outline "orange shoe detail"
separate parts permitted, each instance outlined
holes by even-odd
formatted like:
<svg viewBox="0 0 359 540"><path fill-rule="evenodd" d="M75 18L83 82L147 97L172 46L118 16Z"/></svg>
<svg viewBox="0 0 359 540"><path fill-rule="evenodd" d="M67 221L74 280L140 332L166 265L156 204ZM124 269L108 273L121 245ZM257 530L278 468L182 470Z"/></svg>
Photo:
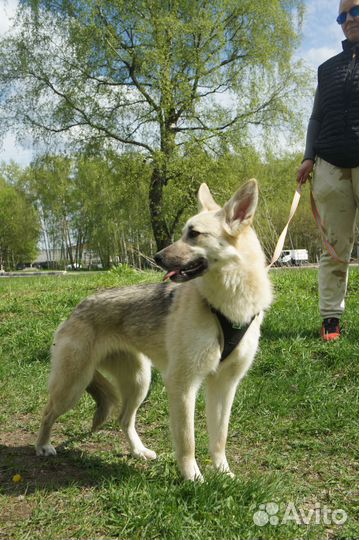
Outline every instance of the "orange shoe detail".
<svg viewBox="0 0 359 540"><path fill-rule="evenodd" d="M341 335L341 331L340 327L339 320L338 318L328 318L323 321L321 329L321 337L323 341L333 341L339 339Z"/></svg>

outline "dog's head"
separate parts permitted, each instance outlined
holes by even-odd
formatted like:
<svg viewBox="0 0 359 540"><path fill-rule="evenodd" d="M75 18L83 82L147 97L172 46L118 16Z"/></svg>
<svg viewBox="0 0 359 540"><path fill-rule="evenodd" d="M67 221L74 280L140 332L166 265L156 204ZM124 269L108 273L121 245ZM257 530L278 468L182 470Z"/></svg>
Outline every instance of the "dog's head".
<svg viewBox="0 0 359 540"><path fill-rule="evenodd" d="M201 185L198 193L199 213L188 220L183 230L182 236L179 240L157 253L155 257L156 263L167 271L165 279L170 279L175 282L184 282L200 276L212 268L230 264L239 260L239 253L237 247L237 239L252 223L258 200L258 188L256 180L252 179L242 186L222 208L214 200L206 184Z"/></svg>

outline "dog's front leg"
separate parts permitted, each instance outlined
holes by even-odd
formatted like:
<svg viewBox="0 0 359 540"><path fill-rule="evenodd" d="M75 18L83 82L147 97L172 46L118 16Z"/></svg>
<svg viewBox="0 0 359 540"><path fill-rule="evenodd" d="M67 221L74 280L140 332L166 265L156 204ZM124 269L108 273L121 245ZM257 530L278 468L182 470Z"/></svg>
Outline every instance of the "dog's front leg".
<svg viewBox="0 0 359 540"><path fill-rule="evenodd" d="M183 476L186 480L197 480L202 481L203 477L196 462L195 455L194 416L196 396L199 384L195 384L182 381L172 374L168 373L166 379L166 385L168 396L171 428L175 449L177 462L180 470Z"/></svg>
<svg viewBox="0 0 359 540"><path fill-rule="evenodd" d="M238 375L234 377L232 371L224 369L220 372L208 377L206 383L206 401L207 423L209 438L209 450L212 458L213 464L216 469L233 477L234 476L229 467L225 453L229 422L232 405L239 379Z"/></svg>

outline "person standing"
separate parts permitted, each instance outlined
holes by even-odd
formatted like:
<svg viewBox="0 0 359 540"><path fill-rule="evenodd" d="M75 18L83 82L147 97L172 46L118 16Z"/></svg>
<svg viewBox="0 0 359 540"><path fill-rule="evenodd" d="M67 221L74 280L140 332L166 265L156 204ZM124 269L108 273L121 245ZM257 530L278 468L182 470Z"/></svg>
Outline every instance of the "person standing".
<svg viewBox="0 0 359 540"><path fill-rule="evenodd" d="M321 336L324 341L332 341L341 337L340 319L344 310L348 276L348 267L354 241L355 222L359 199L359 67L358 63L359 47L359 0L340 0L338 21L346 38L342 43L343 51L320 65L318 69L318 84L314 100L313 110L308 125L304 158L297 174L297 182L304 185L313 170L312 189L313 198L322 223L326 241L334 248L335 256L326 251L321 254L319 270L319 308L322 319Z"/></svg>

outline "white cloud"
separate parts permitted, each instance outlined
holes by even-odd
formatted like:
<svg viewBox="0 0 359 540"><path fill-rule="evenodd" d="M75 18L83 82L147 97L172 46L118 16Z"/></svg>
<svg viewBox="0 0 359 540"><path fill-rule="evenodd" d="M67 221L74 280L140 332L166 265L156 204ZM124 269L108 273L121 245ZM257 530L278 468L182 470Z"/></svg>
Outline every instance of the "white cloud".
<svg viewBox="0 0 359 540"><path fill-rule="evenodd" d="M16 142L16 137L12 134L7 134L4 138L2 144L0 148L0 162L3 161L8 162L12 160L24 167L28 165L33 158L33 151L29 144L25 147L21 146Z"/></svg>
<svg viewBox="0 0 359 540"><path fill-rule="evenodd" d="M301 47L296 51L296 58L300 58L312 68L316 70L319 65L342 50L341 42L345 38L340 27L336 22L338 2L333 1L328 3L328 0L318 0L311 2L307 0L306 5L306 10L303 27L303 34Z"/></svg>
<svg viewBox="0 0 359 540"><path fill-rule="evenodd" d="M306 5L306 11L303 26L303 47L310 46L314 44L321 45L326 45L329 43L340 43L343 38L341 27L336 23L337 7L335 2L322 2L318 0L312 3L307 0Z"/></svg>
<svg viewBox="0 0 359 540"><path fill-rule="evenodd" d="M0 162L3 161L8 162L12 160L22 166L27 166L33 158L33 151L30 144L26 144L26 146L19 145L14 134L7 133L0 142ZM18 0L0 0L0 38L4 36L10 29L13 23L13 19L15 16L18 5Z"/></svg>
<svg viewBox="0 0 359 540"><path fill-rule="evenodd" d="M331 57L337 54L340 50L325 46L321 47L311 48L304 52L301 57L308 64L316 68Z"/></svg>
<svg viewBox="0 0 359 540"><path fill-rule="evenodd" d="M17 8L18 4L18 0L0 0L0 36L4 35L10 28L12 24L12 19L14 18Z"/></svg>

